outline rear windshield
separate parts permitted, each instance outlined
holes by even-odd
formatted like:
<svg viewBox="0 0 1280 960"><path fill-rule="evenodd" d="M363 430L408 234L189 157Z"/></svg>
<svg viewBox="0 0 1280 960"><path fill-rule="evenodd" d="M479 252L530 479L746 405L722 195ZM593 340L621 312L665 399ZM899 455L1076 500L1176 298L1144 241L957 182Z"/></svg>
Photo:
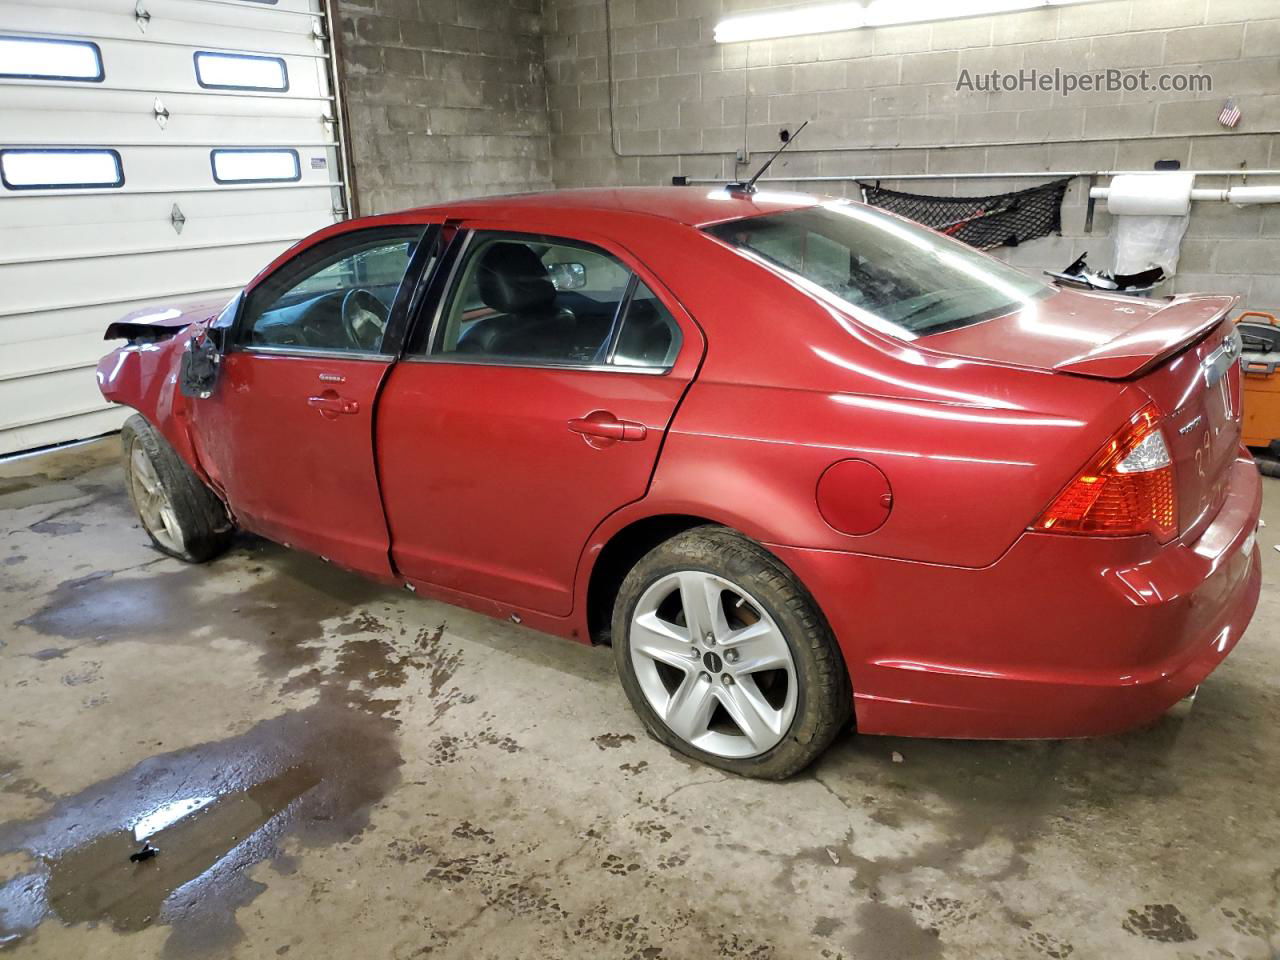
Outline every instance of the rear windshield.
<svg viewBox="0 0 1280 960"><path fill-rule="evenodd" d="M854 315L908 338L947 330L1014 312L1052 293L1052 288L963 244L880 211L860 205L835 201L820 206L727 222L709 227L708 232L787 274L813 292L841 302Z"/></svg>

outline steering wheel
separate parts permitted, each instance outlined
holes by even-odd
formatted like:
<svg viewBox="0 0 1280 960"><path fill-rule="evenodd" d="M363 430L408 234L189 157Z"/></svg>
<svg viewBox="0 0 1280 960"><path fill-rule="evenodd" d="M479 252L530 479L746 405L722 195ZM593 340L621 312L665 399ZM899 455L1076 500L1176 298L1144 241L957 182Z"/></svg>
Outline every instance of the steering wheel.
<svg viewBox="0 0 1280 960"><path fill-rule="evenodd" d="M353 288L346 293L342 301L340 314L344 329L353 346L362 350L372 350L379 348L386 326L389 312L386 306L372 293L362 288Z"/></svg>

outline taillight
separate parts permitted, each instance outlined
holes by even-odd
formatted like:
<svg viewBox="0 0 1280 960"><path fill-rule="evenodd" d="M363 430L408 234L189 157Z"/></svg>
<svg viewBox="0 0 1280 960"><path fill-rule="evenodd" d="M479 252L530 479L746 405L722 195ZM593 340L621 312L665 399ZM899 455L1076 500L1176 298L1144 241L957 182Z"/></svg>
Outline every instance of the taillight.
<svg viewBox="0 0 1280 960"><path fill-rule="evenodd" d="M1034 524L1033 529L1075 534L1117 536L1151 533L1162 542L1170 540L1177 532L1176 496L1172 463L1168 447L1159 426L1160 414L1154 403L1148 403L1106 443L1089 464L1051 504Z"/></svg>

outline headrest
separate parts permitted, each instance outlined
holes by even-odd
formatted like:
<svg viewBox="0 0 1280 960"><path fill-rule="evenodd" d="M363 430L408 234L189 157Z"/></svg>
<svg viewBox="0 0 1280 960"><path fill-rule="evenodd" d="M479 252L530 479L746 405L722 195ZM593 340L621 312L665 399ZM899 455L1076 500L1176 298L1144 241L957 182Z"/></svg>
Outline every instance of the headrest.
<svg viewBox="0 0 1280 960"><path fill-rule="evenodd" d="M482 255L478 268L478 283L480 296L485 305L501 313L525 313L549 307L555 301L556 291L541 260L529 247L517 242L496 242L489 246Z"/></svg>

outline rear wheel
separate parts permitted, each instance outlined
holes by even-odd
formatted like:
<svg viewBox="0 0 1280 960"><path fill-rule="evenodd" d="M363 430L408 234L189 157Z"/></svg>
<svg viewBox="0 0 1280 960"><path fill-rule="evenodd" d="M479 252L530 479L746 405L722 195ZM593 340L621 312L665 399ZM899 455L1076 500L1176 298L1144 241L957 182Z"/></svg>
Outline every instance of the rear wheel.
<svg viewBox="0 0 1280 960"><path fill-rule="evenodd" d="M121 435L128 493L143 527L157 548L170 555L189 562L204 562L222 553L230 543L233 527L223 503L182 460L167 441L142 416L136 415L125 422Z"/></svg>
<svg viewBox="0 0 1280 960"><path fill-rule="evenodd" d="M827 747L851 715L851 690L841 654L813 600L789 571L759 545L727 529L709 526L692 529L656 547L631 570L619 590L613 621L614 655L622 686L653 737L694 759L743 775L780 780L804 768Z"/></svg>

